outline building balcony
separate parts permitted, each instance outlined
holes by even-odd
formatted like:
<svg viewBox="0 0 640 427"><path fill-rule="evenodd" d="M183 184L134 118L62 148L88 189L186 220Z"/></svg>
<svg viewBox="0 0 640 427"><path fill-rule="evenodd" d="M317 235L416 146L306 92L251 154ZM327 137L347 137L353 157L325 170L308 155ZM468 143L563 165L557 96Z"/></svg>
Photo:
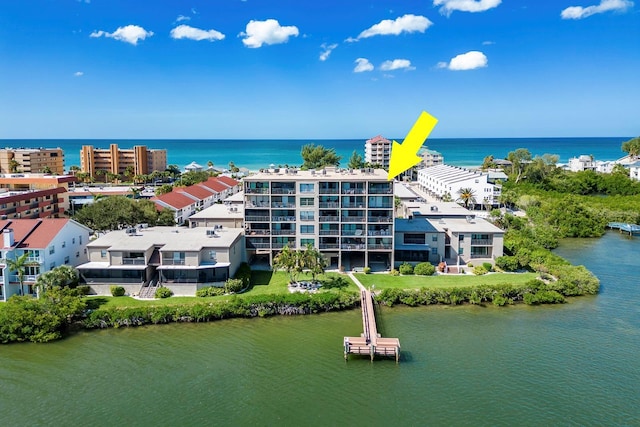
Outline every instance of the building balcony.
<svg viewBox="0 0 640 427"><path fill-rule="evenodd" d="M355 209L362 209L364 208L364 204L362 203L343 203L342 206L342 208Z"/></svg>
<svg viewBox="0 0 640 427"><path fill-rule="evenodd" d="M246 203L246 207L249 208L267 208L269 207L269 203L267 202L257 202L247 201Z"/></svg>
<svg viewBox="0 0 640 427"><path fill-rule="evenodd" d="M270 217L268 216L246 216L245 219L246 221L251 222L268 222L270 221Z"/></svg>
<svg viewBox="0 0 640 427"><path fill-rule="evenodd" d="M272 233L274 235L294 235L296 234L295 230L273 230Z"/></svg>
<svg viewBox="0 0 640 427"><path fill-rule="evenodd" d="M292 249L296 249L296 245L294 241L292 241L287 243L283 243L277 242L279 243L273 243L272 246L273 249L281 249L287 246Z"/></svg>
<svg viewBox="0 0 640 427"><path fill-rule="evenodd" d="M342 194L363 194L365 193L364 189L360 188L343 188L342 190Z"/></svg>
<svg viewBox="0 0 640 427"><path fill-rule="evenodd" d="M329 230L320 230L319 233L320 236L327 235L339 235L340 231L337 229L333 229Z"/></svg>
<svg viewBox="0 0 640 427"><path fill-rule="evenodd" d="M425 239L408 239L406 238L403 240L404 244L411 244L426 245L426 243Z"/></svg>
<svg viewBox="0 0 640 427"><path fill-rule="evenodd" d="M364 234L364 230L342 230L341 235L346 236L363 236Z"/></svg>
<svg viewBox="0 0 640 427"><path fill-rule="evenodd" d="M294 195L295 193L295 189L293 188L274 188L271 190L271 194L281 194Z"/></svg>
<svg viewBox="0 0 640 427"><path fill-rule="evenodd" d="M185 265L185 260L183 259L162 259L162 265L176 265L180 266L181 265Z"/></svg>
<svg viewBox="0 0 640 427"><path fill-rule="evenodd" d="M340 207L340 204L337 202L320 202L319 204L319 208L332 208L336 209Z"/></svg>
<svg viewBox="0 0 640 427"><path fill-rule="evenodd" d="M295 203L288 203L276 202L272 202L271 205L272 208L294 208L296 207Z"/></svg>
<svg viewBox="0 0 640 427"><path fill-rule="evenodd" d="M269 192L269 188L246 188L245 191L246 194L268 194Z"/></svg>
<svg viewBox="0 0 640 427"><path fill-rule="evenodd" d="M343 216L342 218L341 216L341 221L345 223L364 223L366 218L363 216Z"/></svg>
<svg viewBox="0 0 640 427"><path fill-rule="evenodd" d="M389 236L391 235L391 231L387 229L388 230L369 230L367 234L369 236Z"/></svg>
<svg viewBox="0 0 640 427"><path fill-rule="evenodd" d="M389 209L393 208L393 205L390 203L375 203L369 205L369 208L378 209L384 208L385 209Z"/></svg>
<svg viewBox="0 0 640 427"><path fill-rule="evenodd" d="M339 244L335 243L320 243L319 245L319 249L337 249L341 246Z"/></svg>
<svg viewBox="0 0 640 427"><path fill-rule="evenodd" d="M381 217L375 216L377 217L368 217L368 222L388 223L392 223L393 222L393 218L391 217Z"/></svg>
<svg viewBox="0 0 640 427"><path fill-rule="evenodd" d="M368 249L373 250L389 250L393 249L393 245L391 243L387 243L385 244L370 244L368 245Z"/></svg>
<svg viewBox="0 0 640 427"><path fill-rule="evenodd" d="M352 250L365 250L366 248L366 244L342 244L340 245L341 249Z"/></svg>
<svg viewBox="0 0 640 427"><path fill-rule="evenodd" d="M253 242L249 240L246 242L247 248L267 249L271 247L270 243L257 242Z"/></svg>
<svg viewBox="0 0 640 427"><path fill-rule="evenodd" d="M23 278L23 283L25 284L30 283L34 283L39 275L24 275ZM10 275L9 278L10 283L20 283L19 279L17 275Z"/></svg>
<svg viewBox="0 0 640 427"><path fill-rule="evenodd" d="M320 216L319 219L320 222L339 222L340 218L337 216Z"/></svg>
<svg viewBox="0 0 640 427"><path fill-rule="evenodd" d="M322 186L319 190L319 194L323 195L328 194L339 194L339 190L336 188L322 188Z"/></svg>
<svg viewBox="0 0 640 427"><path fill-rule="evenodd" d="M472 239L471 242L471 246L491 246L494 244L493 243L492 239Z"/></svg>
<svg viewBox="0 0 640 427"><path fill-rule="evenodd" d="M393 194L393 189L391 188L369 188L368 194Z"/></svg>
<svg viewBox="0 0 640 427"><path fill-rule="evenodd" d="M296 221L296 217L294 216L272 216L271 219L274 222L294 222Z"/></svg>
<svg viewBox="0 0 640 427"><path fill-rule="evenodd" d="M146 265L145 258L122 258L122 265Z"/></svg>

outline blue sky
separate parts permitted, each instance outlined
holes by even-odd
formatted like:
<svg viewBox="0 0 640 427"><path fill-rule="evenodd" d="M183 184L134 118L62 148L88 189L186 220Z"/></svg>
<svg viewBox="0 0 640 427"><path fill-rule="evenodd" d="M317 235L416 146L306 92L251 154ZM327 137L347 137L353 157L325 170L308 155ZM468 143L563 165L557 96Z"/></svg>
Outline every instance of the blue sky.
<svg viewBox="0 0 640 427"><path fill-rule="evenodd" d="M432 137L634 136L640 134L640 76L640 6L628 0L378 0L374 1L218 0L186 1L74 0L3 0L0 16L0 138L366 138L379 134L402 139L423 109L439 119Z"/></svg>

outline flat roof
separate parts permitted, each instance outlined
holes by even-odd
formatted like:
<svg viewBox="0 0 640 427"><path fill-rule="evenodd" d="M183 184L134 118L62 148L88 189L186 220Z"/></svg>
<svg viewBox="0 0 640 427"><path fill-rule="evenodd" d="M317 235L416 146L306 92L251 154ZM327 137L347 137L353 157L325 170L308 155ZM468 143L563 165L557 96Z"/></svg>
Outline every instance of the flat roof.
<svg viewBox="0 0 640 427"><path fill-rule="evenodd" d="M436 232L440 231L428 220L425 218L416 218L414 219L395 219L394 226L394 232Z"/></svg>
<svg viewBox="0 0 640 427"><path fill-rule="evenodd" d="M244 191L240 191L224 199L225 202L236 203L243 203L244 201Z"/></svg>
<svg viewBox="0 0 640 427"><path fill-rule="evenodd" d="M213 205L189 217L189 219L218 219L216 218L225 219L229 218L240 219L244 219L244 208L242 205L232 204L234 205L217 204L213 204Z"/></svg>
<svg viewBox="0 0 640 427"><path fill-rule="evenodd" d="M201 227L197 228L171 227L156 226L148 228L137 228L135 235L126 234L126 230L119 230L110 232L89 243L86 247L93 248L107 248L111 251L145 251L155 246L162 246L161 250L182 251L198 251L205 247L216 248L229 248L244 231L240 228L224 228L215 230L216 237L207 235L208 228Z"/></svg>
<svg viewBox="0 0 640 427"><path fill-rule="evenodd" d="M410 212L415 216L432 217L453 216L457 216L464 218L469 215L473 215L474 213L454 202L405 202L405 205Z"/></svg>
<svg viewBox="0 0 640 427"><path fill-rule="evenodd" d="M398 182L394 182L394 195L401 199L421 198L421 196L416 193L410 188L406 184Z"/></svg>
<svg viewBox="0 0 640 427"><path fill-rule="evenodd" d="M449 229L451 231L455 232L478 233L483 232L497 234L504 234L505 231L494 225L484 219L476 217L469 221L463 218L445 218L437 220L438 226Z"/></svg>
<svg viewBox="0 0 640 427"><path fill-rule="evenodd" d="M326 167L327 168L316 170L306 170L279 168L267 169L243 179L248 182L255 181L322 181L326 180L339 181L387 181L388 173L383 169L376 169L370 168L349 170L344 168Z"/></svg>

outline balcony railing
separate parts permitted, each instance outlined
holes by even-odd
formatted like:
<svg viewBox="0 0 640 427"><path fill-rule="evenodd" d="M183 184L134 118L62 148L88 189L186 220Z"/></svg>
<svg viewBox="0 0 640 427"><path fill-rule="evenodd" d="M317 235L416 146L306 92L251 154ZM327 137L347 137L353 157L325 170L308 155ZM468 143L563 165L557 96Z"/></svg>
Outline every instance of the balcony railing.
<svg viewBox="0 0 640 427"><path fill-rule="evenodd" d="M323 243L319 244L319 246L320 249L337 249L341 246L339 244L335 243Z"/></svg>
<svg viewBox="0 0 640 427"><path fill-rule="evenodd" d="M339 222L339 217L337 216L320 216L319 219L320 222Z"/></svg>
<svg viewBox="0 0 640 427"><path fill-rule="evenodd" d="M322 188L322 186L319 190L319 194L338 194L339 192L340 191L336 188Z"/></svg>
<svg viewBox="0 0 640 427"><path fill-rule="evenodd" d="M426 244L426 240L424 239L417 239L405 238L404 240L404 244L413 244L424 245Z"/></svg>
<svg viewBox="0 0 640 427"><path fill-rule="evenodd" d="M270 248L270 243L251 242L250 240L248 241L247 242L247 247L252 248L260 248L258 249Z"/></svg>
<svg viewBox="0 0 640 427"><path fill-rule="evenodd" d="M266 222L270 221L270 217L268 216L247 216L246 219L246 221L262 222Z"/></svg>
<svg viewBox="0 0 640 427"><path fill-rule="evenodd" d="M289 248L294 249L296 248L296 246L295 242L291 241L293 242L283 243L273 243L271 248L278 249L284 248L284 246L288 246Z"/></svg>
<svg viewBox="0 0 640 427"><path fill-rule="evenodd" d="M377 217L368 217L368 222L382 222L389 223L393 222L393 218L391 217L379 217L375 216Z"/></svg>
<svg viewBox="0 0 640 427"><path fill-rule="evenodd" d="M343 188L342 190L342 194L363 194L365 193L364 189L360 188Z"/></svg>
<svg viewBox="0 0 640 427"><path fill-rule="evenodd" d="M474 246L492 246L493 242L492 243L492 239L472 239L471 241L471 245Z"/></svg>
<svg viewBox="0 0 640 427"><path fill-rule="evenodd" d="M273 188L271 192L271 194L288 194L292 195L295 194L295 189L293 188Z"/></svg>
<svg viewBox="0 0 640 427"><path fill-rule="evenodd" d="M337 229L332 229L330 230L321 230L319 231L319 235L339 235L339 230Z"/></svg>
<svg viewBox="0 0 640 427"><path fill-rule="evenodd" d="M366 244L341 244L341 249L354 250L362 250L366 249Z"/></svg>
<svg viewBox="0 0 640 427"><path fill-rule="evenodd" d="M162 265L185 265L185 260L183 259L175 260L177 259L162 259Z"/></svg>
<svg viewBox="0 0 640 427"><path fill-rule="evenodd" d="M42 262L42 258L40 257L27 257L26 262L29 264L33 264L37 263L38 264Z"/></svg>
<svg viewBox="0 0 640 427"><path fill-rule="evenodd" d="M369 230L367 234L369 236L390 236L391 234L390 230Z"/></svg>
<svg viewBox="0 0 640 427"><path fill-rule="evenodd" d="M385 203L381 204L371 204L370 203L369 208L379 209L382 208L386 209L390 209L393 207L391 203Z"/></svg>
<svg viewBox="0 0 640 427"><path fill-rule="evenodd" d="M272 221L277 222L294 222L296 221L296 217L294 216L272 216L271 219Z"/></svg>
<svg viewBox="0 0 640 427"><path fill-rule="evenodd" d="M145 265L145 259L143 258L122 258L122 265Z"/></svg>
<svg viewBox="0 0 640 427"><path fill-rule="evenodd" d="M364 230L342 230L342 233L340 233L344 236L360 236L364 235Z"/></svg>
<svg viewBox="0 0 640 427"><path fill-rule="evenodd" d="M248 208L267 208L269 207L269 203L267 202L257 202L247 201L246 206Z"/></svg>
<svg viewBox="0 0 640 427"><path fill-rule="evenodd" d="M361 216L346 216L342 217L342 222L349 223L360 223L365 222L365 217Z"/></svg>
<svg viewBox="0 0 640 427"><path fill-rule="evenodd" d="M274 235L295 235L295 230L273 230L272 233Z"/></svg>
<svg viewBox="0 0 640 427"><path fill-rule="evenodd" d="M269 189L267 188L246 188L245 191L246 194L265 194L269 193Z"/></svg>
<svg viewBox="0 0 640 427"><path fill-rule="evenodd" d="M393 248L393 245L389 243L387 244L369 244L368 247L369 249L376 250L389 250Z"/></svg>
<svg viewBox="0 0 640 427"><path fill-rule="evenodd" d="M393 193L393 189L389 188L369 188L369 194L391 194Z"/></svg>
<svg viewBox="0 0 640 427"><path fill-rule="evenodd" d="M270 230L258 229L254 229L252 230L248 230L246 231L246 235L252 236L253 235L269 235L271 234Z"/></svg>
<svg viewBox="0 0 640 427"><path fill-rule="evenodd" d="M23 282L26 283L31 283L35 282L38 276L39 275L24 275L23 278ZM8 280L12 283L19 283L19 279L17 275L10 275Z"/></svg>
<svg viewBox="0 0 640 427"><path fill-rule="evenodd" d="M340 207L338 202L320 202L319 205L320 208L334 208L336 209Z"/></svg>
<svg viewBox="0 0 640 427"><path fill-rule="evenodd" d="M342 207L345 208L358 208L362 209L364 206L364 204L362 203L343 203Z"/></svg>
<svg viewBox="0 0 640 427"><path fill-rule="evenodd" d="M295 203L286 203L276 202L272 202L271 207L274 208L295 208Z"/></svg>

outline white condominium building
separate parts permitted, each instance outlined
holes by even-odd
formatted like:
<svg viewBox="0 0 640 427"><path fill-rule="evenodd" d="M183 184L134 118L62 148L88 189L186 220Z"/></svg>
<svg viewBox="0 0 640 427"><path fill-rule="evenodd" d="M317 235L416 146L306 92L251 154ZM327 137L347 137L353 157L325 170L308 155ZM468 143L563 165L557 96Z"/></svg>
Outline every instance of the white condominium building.
<svg viewBox="0 0 640 427"><path fill-rule="evenodd" d="M365 162L366 162L372 165L379 165L383 168L388 169L390 160L391 148L391 142L387 139L380 135L379 135L370 139L365 142Z"/></svg>
<svg viewBox="0 0 640 427"><path fill-rule="evenodd" d="M309 244L320 250L328 261L330 267L348 270L368 266L375 270L387 270L393 266L393 183L387 180L387 172L381 169L346 170L328 167L318 171L303 171L292 169L272 169L244 178L245 204L245 228L247 255L250 261L262 260L272 264L273 258L285 245L293 249L302 249Z"/></svg>
<svg viewBox="0 0 640 427"><path fill-rule="evenodd" d="M489 174L478 171L473 171L463 168L446 165L439 165L422 169L418 171L418 182L422 190L426 191L439 198L443 198L448 194L455 202L459 197L459 190L469 188L472 190L476 204L490 203L492 205L498 205L501 192L501 186L488 182Z"/></svg>

